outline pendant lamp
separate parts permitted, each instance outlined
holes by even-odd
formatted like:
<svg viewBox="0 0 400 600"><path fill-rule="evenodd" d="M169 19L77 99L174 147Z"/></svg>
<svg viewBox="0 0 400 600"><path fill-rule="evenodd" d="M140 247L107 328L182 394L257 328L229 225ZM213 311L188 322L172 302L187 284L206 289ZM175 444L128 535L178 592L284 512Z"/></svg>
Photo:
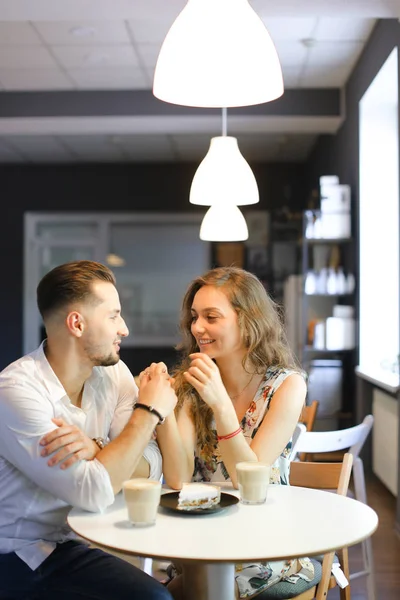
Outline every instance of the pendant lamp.
<svg viewBox="0 0 400 600"><path fill-rule="evenodd" d="M200 230L200 239L207 241L217 241L221 242L240 241L248 239L248 228L244 217L239 208L234 205L226 205L222 206L217 204L210 207L205 216L202 222Z"/></svg>
<svg viewBox="0 0 400 600"><path fill-rule="evenodd" d="M208 152L195 173L191 186L189 198L190 203L200 205L210 206L215 204L240 206L259 203L259 194L256 179L249 165L239 150L237 139L226 135L227 110L222 108L222 136L212 138Z"/></svg>
<svg viewBox="0 0 400 600"><path fill-rule="evenodd" d="M268 102L283 95L283 81L280 63L275 47L265 26L247 0L189 0L172 25L162 45L156 65L153 87L153 94L161 100L174 104L197 107L231 107L253 105Z"/></svg>

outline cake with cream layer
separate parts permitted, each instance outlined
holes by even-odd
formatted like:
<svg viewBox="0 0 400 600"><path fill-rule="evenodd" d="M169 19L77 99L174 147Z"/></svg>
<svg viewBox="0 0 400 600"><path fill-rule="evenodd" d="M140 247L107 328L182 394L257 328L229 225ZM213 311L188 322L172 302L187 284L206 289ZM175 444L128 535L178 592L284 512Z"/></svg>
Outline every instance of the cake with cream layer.
<svg viewBox="0 0 400 600"><path fill-rule="evenodd" d="M184 484L179 494L178 505L178 509L183 510L206 509L211 508L219 504L220 500L220 488L217 486L201 483L187 483L189 484Z"/></svg>

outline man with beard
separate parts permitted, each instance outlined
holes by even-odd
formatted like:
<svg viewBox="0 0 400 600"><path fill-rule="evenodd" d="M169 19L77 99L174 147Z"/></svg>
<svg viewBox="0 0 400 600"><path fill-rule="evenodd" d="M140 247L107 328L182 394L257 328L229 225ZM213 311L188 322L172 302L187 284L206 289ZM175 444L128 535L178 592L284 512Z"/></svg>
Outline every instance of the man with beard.
<svg viewBox="0 0 400 600"><path fill-rule="evenodd" d="M72 506L95 512L102 511L112 503L124 480L137 476L159 478L161 474L161 456L152 435L157 425L174 410L176 399L165 365L153 363L142 377L139 406L135 409L138 391L132 375L119 356L121 340L129 334L122 313L113 273L102 264L90 261L78 261L58 266L42 278L37 289L37 302L46 330L47 338L38 349L8 366L0 375L0 599L80 600L87 598L102 600L166 600L172 598L163 586L130 564L77 540L67 525L66 517Z"/></svg>

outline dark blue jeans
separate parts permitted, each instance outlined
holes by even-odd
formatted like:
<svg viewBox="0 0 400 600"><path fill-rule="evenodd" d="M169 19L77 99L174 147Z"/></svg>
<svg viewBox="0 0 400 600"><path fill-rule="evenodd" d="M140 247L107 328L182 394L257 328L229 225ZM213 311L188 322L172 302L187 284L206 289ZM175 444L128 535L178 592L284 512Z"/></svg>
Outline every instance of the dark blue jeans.
<svg viewBox="0 0 400 600"><path fill-rule="evenodd" d="M98 549L92 549L77 541L71 541L58 545L53 552L34 572L14 553L0 554L0 600L155 600L172 600L171 596L165 587L157 581L129 563Z"/></svg>

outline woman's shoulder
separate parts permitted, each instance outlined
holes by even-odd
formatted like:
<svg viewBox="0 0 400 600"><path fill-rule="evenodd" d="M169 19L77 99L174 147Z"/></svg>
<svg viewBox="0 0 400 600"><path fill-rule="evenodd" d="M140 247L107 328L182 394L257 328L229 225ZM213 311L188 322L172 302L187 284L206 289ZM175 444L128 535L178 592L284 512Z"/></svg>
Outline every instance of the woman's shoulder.
<svg viewBox="0 0 400 600"><path fill-rule="evenodd" d="M304 380L307 377L305 372L301 368L289 367L285 367L278 365L273 365L266 368L266 378L271 379L279 377L284 378L294 374L300 375Z"/></svg>
<svg viewBox="0 0 400 600"><path fill-rule="evenodd" d="M302 369L298 368L283 367L276 365L275 366L271 366L266 369L265 377L263 385L275 389L278 387L286 380L290 377L291 381L298 381L302 386L307 380L307 375Z"/></svg>

